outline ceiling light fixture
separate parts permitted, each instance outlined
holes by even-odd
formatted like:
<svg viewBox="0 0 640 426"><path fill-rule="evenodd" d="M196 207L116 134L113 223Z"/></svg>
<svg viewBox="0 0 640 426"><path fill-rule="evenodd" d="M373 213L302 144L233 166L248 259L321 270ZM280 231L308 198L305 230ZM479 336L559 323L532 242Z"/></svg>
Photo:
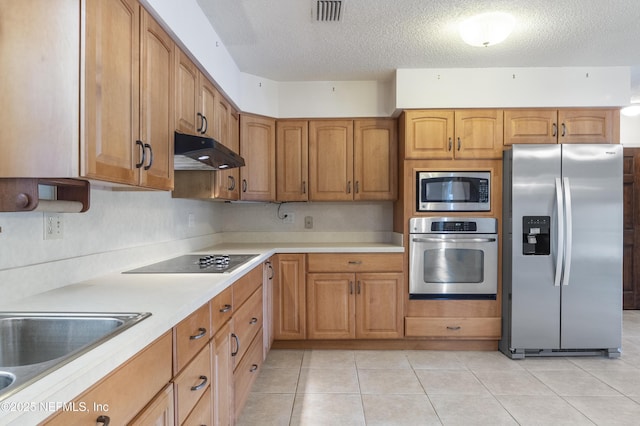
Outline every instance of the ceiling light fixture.
<svg viewBox="0 0 640 426"><path fill-rule="evenodd" d="M462 22L459 28L462 39L468 44L474 46L483 46L485 47L499 43L505 40L513 30L515 25L515 18L510 14L503 12L490 12L474 16Z"/></svg>
<svg viewBox="0 0 640 426"><path fill-rule="evenodd" d="M632 103L632 104L628 106L621 109L620 112L623 115L629 117L635 117L640 115L640 103Z"/></svg>

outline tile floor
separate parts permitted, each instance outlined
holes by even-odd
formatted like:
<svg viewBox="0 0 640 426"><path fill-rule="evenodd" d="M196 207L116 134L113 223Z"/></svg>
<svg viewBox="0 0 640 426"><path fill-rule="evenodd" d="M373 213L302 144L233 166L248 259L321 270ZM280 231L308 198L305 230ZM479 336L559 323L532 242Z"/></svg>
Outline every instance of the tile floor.
<svg viewBox="0 0 640 426"><path fill-rule="evenodd" d="M431 351L313 350L271 350L238 422L241 426L268 425L561 425L640 425L640 311L624 311L623 355L618 359L599 357L534 358L511 360L499 352Z"/></svg>

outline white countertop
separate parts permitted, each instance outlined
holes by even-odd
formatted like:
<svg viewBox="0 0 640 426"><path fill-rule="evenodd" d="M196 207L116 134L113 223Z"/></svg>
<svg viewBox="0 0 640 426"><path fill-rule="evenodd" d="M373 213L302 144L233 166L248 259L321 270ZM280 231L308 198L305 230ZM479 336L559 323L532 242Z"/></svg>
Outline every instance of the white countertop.
<svg viewBox="0 0 640 426"><path fill-rule="evenodd" d="M70 401L132 356L138 352L241 277L276 253L348 252L404 252L403 246L381 243L244 243L218 245L194 252L200 253L251 254L259 255L228 274L122 274L120 270L108 275L59 288L4 305L0 301L0 311L105 312L151 312L151 316L104 343L0 402L0 425L11 424L35 424L53 414L48 408Z"/></svg>

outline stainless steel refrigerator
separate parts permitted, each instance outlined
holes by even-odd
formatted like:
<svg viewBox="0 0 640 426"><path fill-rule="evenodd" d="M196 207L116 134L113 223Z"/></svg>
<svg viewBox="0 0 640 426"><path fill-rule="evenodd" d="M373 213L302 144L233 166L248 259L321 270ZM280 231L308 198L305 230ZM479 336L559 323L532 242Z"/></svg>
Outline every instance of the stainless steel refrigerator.
<svg viewBox="0 0 640 426"><path fill-rule="evenodd" d="M515 359L527 356L604 355L617 358L621 352L622 324L623 191L622 172L623 151L621 145L579 144L561 145L515 145L504 153L503 172L503 263L502 300L503 328L499 349L508 356Z"/></svg>

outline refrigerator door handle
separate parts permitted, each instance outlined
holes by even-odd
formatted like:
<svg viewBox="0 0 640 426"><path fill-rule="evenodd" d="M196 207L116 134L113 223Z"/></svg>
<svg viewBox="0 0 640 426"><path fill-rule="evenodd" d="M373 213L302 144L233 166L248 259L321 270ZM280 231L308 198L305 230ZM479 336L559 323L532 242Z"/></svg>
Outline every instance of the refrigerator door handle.
<svg viewBox="0 0 640 426"><path fill-rule="evenodd" d="M564 205L562 187L562 182L560 178L555 178L556 197L557 205L557 243L555 276L554 281L554 286L559 287L562 275L562 269L564 250L563 251L564 243Z"/></svg>
<svg viewBox="0 0 640 426"><path fill-rule="evenodd" d="M563 286L568 286L569 282L572 253L572 206L570 190L570 183L568 177L564 177L563 180L564 194L566 210L566 239L564 261Z"/></svg>

